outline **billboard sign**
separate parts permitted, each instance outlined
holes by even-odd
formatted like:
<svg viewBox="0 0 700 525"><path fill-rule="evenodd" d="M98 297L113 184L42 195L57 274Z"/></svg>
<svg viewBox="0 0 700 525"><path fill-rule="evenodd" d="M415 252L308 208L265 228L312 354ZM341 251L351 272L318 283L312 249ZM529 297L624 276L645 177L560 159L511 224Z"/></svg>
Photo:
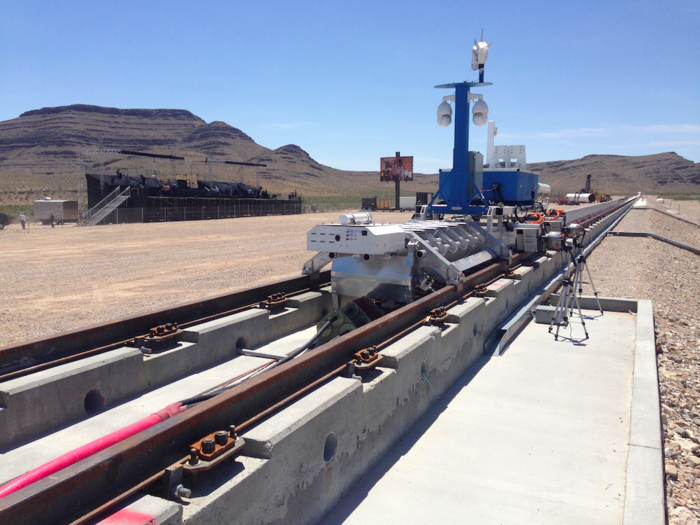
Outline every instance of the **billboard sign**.
<svg viewBox="0 0 700 525"><path fill-rule="evenodd" d="M413 156L408 157L389 157L380 159L380 181L413 181Z"/></svg>

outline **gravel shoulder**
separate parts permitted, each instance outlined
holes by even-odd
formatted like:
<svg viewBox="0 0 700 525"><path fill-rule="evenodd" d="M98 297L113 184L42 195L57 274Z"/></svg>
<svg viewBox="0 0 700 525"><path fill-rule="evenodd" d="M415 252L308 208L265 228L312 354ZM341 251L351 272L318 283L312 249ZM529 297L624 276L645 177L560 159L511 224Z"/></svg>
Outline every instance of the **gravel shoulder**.
<svg viewBox="0 0 700 525"><path fill-rule="evenodd" d="M603 296L651 299L653 303L662 409L668 511L671 524L695 524L700 516L700 401L700 256L652 239L609 236L587 259L597 291ZM659 234L700 248L700 229L650 210L632 209L616 228L619 231L645 231ZM583 293L592 293L587 286Z"/></svg>

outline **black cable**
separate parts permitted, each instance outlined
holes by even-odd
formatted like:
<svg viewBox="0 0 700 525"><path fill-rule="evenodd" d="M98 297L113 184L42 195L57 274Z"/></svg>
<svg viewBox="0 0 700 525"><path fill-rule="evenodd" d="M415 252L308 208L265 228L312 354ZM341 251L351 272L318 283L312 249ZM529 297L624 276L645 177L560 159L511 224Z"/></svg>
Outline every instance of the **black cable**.
<svg viewBox="0 0 700 525"><path fill-rule="evenodd" d="M503 195L501 190L502 188L502 184L498 184L495 189L496 189L496 193L500 200L500 202L505 202L505 199Z"/></svg>
<svg viewBox="0 0 700 525"><path fill-rule="evenodd" d="M514 210L514 214L516 219L519 223L524 223L525 218L522 219L519 217L517 212L518 206L515 206Z"/></svg>
<svg viewBox="0 0 700 525"><path fill-rule="evenodd" d="M331 324L337 320L337 316L334 316L325 323L309 341L282 359L270 364L261 371L267 371L280 365L285 362L289 361L315 344L322 334ZM186 399L180 402L184 406L188 408L194 405L212 398L254 377L255 374L234 384L206 393Z"/></svg>

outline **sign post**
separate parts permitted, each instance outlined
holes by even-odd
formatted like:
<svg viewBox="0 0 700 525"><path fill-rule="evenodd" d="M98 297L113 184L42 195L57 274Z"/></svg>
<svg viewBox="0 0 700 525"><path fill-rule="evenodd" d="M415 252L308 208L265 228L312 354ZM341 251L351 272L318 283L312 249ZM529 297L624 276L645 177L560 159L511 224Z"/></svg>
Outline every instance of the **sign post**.
<svg viewBox="0 0 700 525"><path fill-rule="evenodd" d="M401 157L400 152L396 152L395 157L385 157L380 159L380 180L387 182L395 182L395 209L400 210L400 187L401 181L413 181L413 157Z"/></svg>
<svg viewBox="0 0 700 525"><path fill-rule="evenodd" d="M395 209L398 210L400 209L400 177L396 177L398 178L395 178ZM396 152L397 163L398 162L400 162L400 152Z"/></svg>

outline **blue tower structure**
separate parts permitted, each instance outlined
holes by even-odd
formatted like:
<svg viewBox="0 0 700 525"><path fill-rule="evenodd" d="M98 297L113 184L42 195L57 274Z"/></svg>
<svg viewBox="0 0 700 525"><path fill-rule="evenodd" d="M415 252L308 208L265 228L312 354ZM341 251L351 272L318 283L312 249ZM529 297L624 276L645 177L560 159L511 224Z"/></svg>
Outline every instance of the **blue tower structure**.
<svg viewBox="0 0 700 525"><path fill-rule="evenodd" d="M440 170L439 187L429 206L428 212L435 214L458 214L485 215L488 211L488 206L480 188L483 163L481 154L469 151L469 94L471 88L492 85L488 82L464 82L434 86L439 89L455 89L453 166L451 170ZM442 201L445 203L435 204Z"/></svg>

